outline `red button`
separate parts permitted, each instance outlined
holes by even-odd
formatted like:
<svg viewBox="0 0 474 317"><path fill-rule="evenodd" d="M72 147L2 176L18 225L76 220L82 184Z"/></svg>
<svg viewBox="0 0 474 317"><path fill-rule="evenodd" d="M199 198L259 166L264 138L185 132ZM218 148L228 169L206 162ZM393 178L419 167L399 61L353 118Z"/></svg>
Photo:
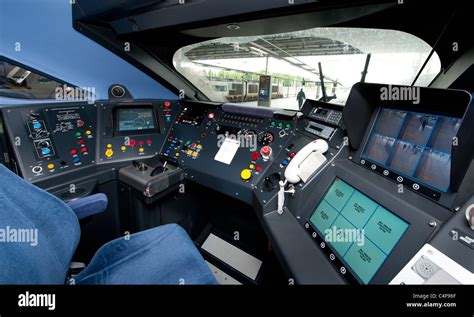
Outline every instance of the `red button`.
<svg viewBox="0 0 474 317"><path fill-rule="evenodd" d="M141 141L140 139L139 144L141 147L144 143L144 141L142 140Z"/></svg>
<svg viewBox="0 0 474 317"><path fill-rule="evenodd" d="M87 152L88 148L87 150L87 146L86 148L85 146L81 148L82 153L83 152Z"/></svg>
<svg viewBox="0 0 474 317"><path fill-rule="evenodd" d="M214 120L215 114L213 113L209 113L208 115L208 119L212 120L213 118Z"/></svg>
<svg viewBox="0 0 474 317"><path fill-rule="evenodd" d="M270 156L271 152L271 148L268 146L264 146L263 148L262 146L261 153L264 156Z"/></svg>
<svg viewBox="0 0 474 317"><path fill-rule="evenodd" d="M256 172L260 172L262 169L262 167L260 166L256 166L255 168Z"/></svg>
<svg viewBox="0 0 474 317"><path fill-rule="evenodd" d="M78 140L78 144L82 145L83 143L84 145L84 139L80 138Z"/></svg>
<svg viewBox="0 0 474 317"><path fill-rule="evenodd" d="M84 126L85 122L84 124L84 121L80 120L77 120L77 126L80 127Z"/></svg>
<svg viewBox="0 0 474 317"><path fill-rule="evenodd" d="M293 152L291 153L290 154L290 158L294 158L296 154Z"/></svg>
<svg viewBox="0 0 474 317"><path fill-rule="evenodd" d="M75 149L73 149L70 151L71 155L76 155L77 154L77 150Z"/></svg>
<svg viewBox="0 0 474 317"><path fill-rule="evenodd" d="M167 108L169 108L171 106L171 102L167 101L164 102L164 107Z"/></svg>
<svg viewBox="0 0 474 317"><path fill-rule="evenodd" d="M151 145L152 144L152 140L148 140L146 141L147 145Z"/></svg>
<svg viewBox="0 0 474 317"><path fill-rule="evenodd" d="M169 140L173 140L173 136L169 136L168 140L169 138Z"/></svg>
<svg viewBox="0 0 474 317"><path fill-rule="evenodd" d="M253 152L251 156L251 160L253 161L257 161L260 156L261 155L257 152Z"/></svg>
<svg viewBox="0 0 474 317"><path fill-rule="evenodd" d="M136 145L136 141L132 139L132 140L129 141L130 146L133 147Z"/></svg>

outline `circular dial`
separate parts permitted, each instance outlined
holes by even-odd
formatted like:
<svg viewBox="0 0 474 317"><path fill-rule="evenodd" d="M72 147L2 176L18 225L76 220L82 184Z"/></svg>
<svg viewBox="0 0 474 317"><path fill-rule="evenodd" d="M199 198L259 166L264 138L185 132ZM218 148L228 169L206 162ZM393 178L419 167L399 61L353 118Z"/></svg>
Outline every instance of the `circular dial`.
<svg viewBox="0 0 474 317"><path fill-rule="evenodd" d="M257 137L258 144L263 146L270 145L274 140L274 134L268 131L263 131L258 134L258 139Z"/></svg>

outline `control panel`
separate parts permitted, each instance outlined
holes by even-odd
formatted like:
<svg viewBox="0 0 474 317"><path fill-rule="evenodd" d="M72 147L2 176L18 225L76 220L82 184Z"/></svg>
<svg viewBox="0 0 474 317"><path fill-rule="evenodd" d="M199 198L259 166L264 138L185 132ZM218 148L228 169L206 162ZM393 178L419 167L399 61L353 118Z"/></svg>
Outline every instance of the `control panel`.
<svg viewBox="0 0 474 317"><path fill-rule="evenodd" d="M150 157L159 154L160 149L166 137L166 133L169 129L175 116L178 103L176 101L162 100L152 102L145 102L117 104L118 103L102 103L99 105L100 109L100 119L103 124L101 128L101 138L99 146L99 164L104 163L129 160L144 157Z"/></svg>
<svg viewBox="0 0 474 317"><path fill-rule="evenodd" d="M316 107L312 109L308 115L310 118L327 123L338 126L340 123L342 119L343 114L342 111L331 109L326 108L328 107Z"/></svg>
<svg viewBox="0 0 474 317"><path fill-rule="evenodd" d="M97 109L95 105L83 104L43 107L13 108L7 109L4 113L11 143L15 152L20 171L27 180L33 181L63 172L69 171L95 163L95 152L97 128Z"/></svg>
<svg viewBox="0 0 474 317"><path fill-rule="evenodd" d="M225 111L220 105L184 103L181 107L160 154L164 158L186 169L187 177L204 185L251 203L253 189L266 170L272 163L294 133L295 118L291 117L278 118L273 116L271 110L269 115L242 113L235 111ZM221 185L225 182L225 186Z"/></svg>

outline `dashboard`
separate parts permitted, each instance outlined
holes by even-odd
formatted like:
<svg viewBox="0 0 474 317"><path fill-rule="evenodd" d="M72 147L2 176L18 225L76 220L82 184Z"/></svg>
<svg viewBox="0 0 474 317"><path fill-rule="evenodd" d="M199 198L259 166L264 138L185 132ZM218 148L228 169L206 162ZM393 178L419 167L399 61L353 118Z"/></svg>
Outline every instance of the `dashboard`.
<svg viewBox="0 0 474 317"><path fill-rule="evenodd" d="M300 112L262 108L244 107L240 105L176 100L99 101L94 104L78 103L33 105L2 108L0 120L0 146L2 161L27 180L43 187L92 172L127 170L127 179L139 185L145 175L133 173L145 170L144 162L161 166L172 166L173 177L193 182L252 205L279 258L291 276L299 283L362 284L423 283L432 277L427 272L410 269L416 263L426 268L429 262L418 263L430 253L431 263L455 281L464 280L474 269L474 263L465 254L474 250L474 235L462 215L472 204L472 197L461 194L466 183L474 177L468 170L474 146L474 137L468 122L474 119L473 110L469 107L470 96L464 92L422 89L422 104L413 105L402 102L378 100L380 84L356 84L345 107L311 100L307 100ZM433 254L438 252L455 263L444 268ZM322 141L327 145L325 150L306 151L311 144ZM460 242L452 240L450 236L454 230L466 238ZM288 182L290 168L297 177L297 182ZM146 176L154 180L155 169Z"/></svg>

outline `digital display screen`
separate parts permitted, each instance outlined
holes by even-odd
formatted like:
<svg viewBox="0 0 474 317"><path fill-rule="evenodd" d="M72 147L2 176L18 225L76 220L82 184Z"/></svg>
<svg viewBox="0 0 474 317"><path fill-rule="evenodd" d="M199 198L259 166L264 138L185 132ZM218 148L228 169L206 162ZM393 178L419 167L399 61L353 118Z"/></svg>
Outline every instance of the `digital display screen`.
<svg viewBox="0 0 474 317"><path fill-rule="evenodd" d="M128 109L118 109L118 128L119 132L136 131L147 130L151 130L155 129L155 121L152 108L133 108Z"/></svg>
<svg viewBox="0 0 474 317"><path fill-rule="evenodd" d="M363 153L362 157L378 163L399 173L443 191L447 191L450 185L451 153L453 141L461 125L461 119L457 118L382 108L377 117L375 124Z"/></svg>
<svg viewBox="0 0 474 317"><path fill-rule="evenodd" d="M350 185L340 179L336 178L314 211L310 219L311 223L324 239L339 256L346 265L364 284L368 284L402 237L409 226L407 222L383 207Z"/></svg>

